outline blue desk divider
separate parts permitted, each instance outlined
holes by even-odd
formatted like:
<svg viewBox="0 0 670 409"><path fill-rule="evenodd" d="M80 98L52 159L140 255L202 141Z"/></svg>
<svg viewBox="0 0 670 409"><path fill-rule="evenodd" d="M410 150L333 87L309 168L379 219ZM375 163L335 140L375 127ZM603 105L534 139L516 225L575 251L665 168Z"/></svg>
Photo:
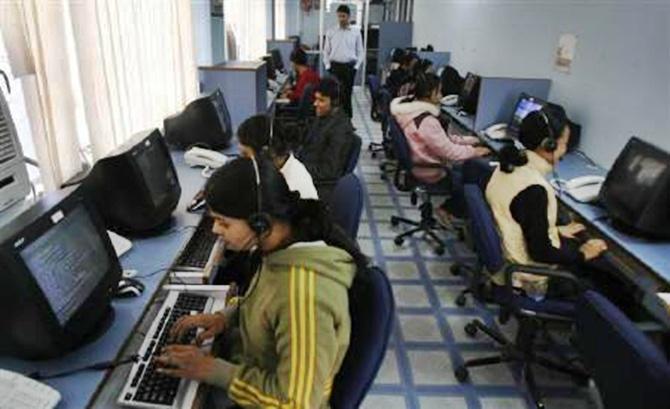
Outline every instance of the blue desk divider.
<svg viewBox="0 0 670 409"><path fill-rule="evenodd" d="M267 100L267 73L264 61L229 61L224 63L212 66L202 66L198 68L201 87L201 92L208 93L218 88L222 90L230 113L233 129L236 131L241 122L253 115L266 112L268 107Z"/></svg>
<svg viewBox="0 0 670 409"><path fill-rule="evenodd" d="M547 100L552 80L546 79L514 78L488 77L482 77L476 115L474 121L474 131L478 132L493 124L501 122L509 122L512 116L519 95L523 92L542 99Z"/></svg>
<svg viewBox="0 0 670 409"><path fill-rule="evenodd" d="M279 49L282 59L286 73L290 73L291 67L290 56L295 46L296 41L291 39L277 39L273 40L267 40L267 51L269 54L272 49Z"/></svg>
<svg viewBox="0 0 670 409"><path fill-rule="evenodd" d="M448 65L450 61L450 52L439 52L421 51L416 54L421 58L430 60L433 64L434 69L436 70L441 67Z"/></svg>
<svg viewBox="0 0 670 409"><path fill-rule="evenodd" d="M402 22L393 22L388 21L380 23L379 29L378 60L378 69L381 70L390 59L390 51L394 48L404 48L412 46L413 27L412 23Z"/></svg>

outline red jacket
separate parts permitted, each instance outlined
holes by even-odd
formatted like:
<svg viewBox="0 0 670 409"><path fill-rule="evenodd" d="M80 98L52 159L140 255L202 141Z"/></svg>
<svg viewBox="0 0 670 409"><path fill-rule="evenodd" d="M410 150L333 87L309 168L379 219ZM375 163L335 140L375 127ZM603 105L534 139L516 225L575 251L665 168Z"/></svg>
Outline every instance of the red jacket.
<svg viewBox="0 0 670 409"><path fill-rule="evenodd" d="M300 99L303 93L304 88L311 83L317 86L320 80L318 75L315 71L309 68L297 77L298 79L293 90L289 94L289 98L292 102L297 103Z"/></svg>

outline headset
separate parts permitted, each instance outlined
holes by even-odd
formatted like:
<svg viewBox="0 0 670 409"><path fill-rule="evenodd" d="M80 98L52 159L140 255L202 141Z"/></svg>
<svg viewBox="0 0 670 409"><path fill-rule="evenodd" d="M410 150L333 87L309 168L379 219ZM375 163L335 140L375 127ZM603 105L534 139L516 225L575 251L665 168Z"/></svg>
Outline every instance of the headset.
<svg viewBox="0 0 670 409"><path fill-rule="evenodd" d="M553 152L557 149L558 145L555 135L548 116L543 108L538 111L542 117L546 125L547 129L547 135L542 141L540 145L543 149L549 152Z"/></svg>
<svg viewBox="0 0 670 409"><path fill-rule="evenodd" d="M251 158L255 174L255 184L257 203L257 207L256 212L252 214L247 218L247 222L253 231L259 239L265 233L270 230L271 225L270 216L262 211L262 188L259 167L255 157Z"/></svg>

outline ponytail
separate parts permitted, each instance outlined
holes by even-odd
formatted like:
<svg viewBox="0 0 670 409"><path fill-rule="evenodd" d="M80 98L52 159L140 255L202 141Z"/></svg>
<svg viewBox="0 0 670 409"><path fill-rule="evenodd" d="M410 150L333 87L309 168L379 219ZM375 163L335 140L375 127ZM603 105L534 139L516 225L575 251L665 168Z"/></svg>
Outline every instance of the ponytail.
<svg viewBox="0 0 670 409"><path fill-rule="evenodd" d="M525 166L528 162L525 150L521 150L513 145L502 147L498 155L500 162L500 168L503 172L508 173L512 173L515 167Z"/></svg>

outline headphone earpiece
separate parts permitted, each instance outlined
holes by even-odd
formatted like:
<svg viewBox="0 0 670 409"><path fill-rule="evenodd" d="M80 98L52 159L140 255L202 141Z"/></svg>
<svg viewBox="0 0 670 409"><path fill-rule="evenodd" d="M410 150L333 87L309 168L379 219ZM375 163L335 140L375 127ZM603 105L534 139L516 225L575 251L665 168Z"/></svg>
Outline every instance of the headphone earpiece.
<svg viewBox="0 0 670 409"><path fill-rule="evenodd" d="M252 214L247 218L247 222L258 238L264 234L264 233L270 230L271 224L270 217L266 214L262 212L262 190L259 167L255 157L251 158L255 174L255 178L256 184L255 184L257 199L257 207L256 212Z"/></svg>
<svg viewBox="0 0 670 409"><path fill-rule="evenodd" d="M547 115L544 111L544 109L540 109L539 112L543 119L545 123L547 130L547 136L542 140L541 145L542 148L549 152L554 152L557 148L558 145L551 125L549 119Z"/></svg>

